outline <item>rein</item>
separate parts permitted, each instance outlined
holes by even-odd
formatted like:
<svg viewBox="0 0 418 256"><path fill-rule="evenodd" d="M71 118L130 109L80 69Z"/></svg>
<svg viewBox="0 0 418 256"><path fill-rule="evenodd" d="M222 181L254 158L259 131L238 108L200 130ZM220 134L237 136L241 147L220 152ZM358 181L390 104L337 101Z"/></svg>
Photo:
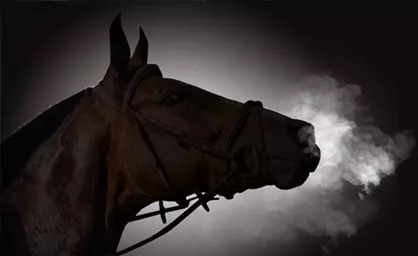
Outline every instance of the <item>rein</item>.
<svg viewBox="0 0 418 256"><path fill-rule="evenodd" d="M242 114L233 128L223 149L219 149L204 141L194 138L190 138L183 132L171 126L165 124L151 117L147 117L131 109L129 105L132 96L137 86L146 78L154 75L162 77L162 73L156 64L148 64L138 70L128 87L124 96L121 111L139 130L153 156L154 167L166 187L170 189L177 199L178 206L168 208L164 208L163 201L159 201L160 210L135 216L130 222L158 215L160 215L163 223L166 223L166 213L187 208L183 213L155 234L147 238L116 253L107 254L107 256L116 256L125 254L147 244L164 235L170 231L179 224L201 205L209 213L209 209L207 202L220 199L215 197L218 191L221 187L236 170L236 168L230 169L230 162L234 157L231 151L232 147L246 125L247 120L251 114L254 108L262 110L263 106L260 101L247 101L244 105L244 109ZM155 129L161 130L177 139L181 143L197 149L205 153L225 160L225 173L221 180L207 192L204 194L196 193L196 197L189 199L178 196L176 192L171 184L163 164L149 139L145 126L150 126ZM116 105L112 98L106 90L102 87L98 86L94 89L102 99L113 106L118 110ZM262 136L263 158L268 157L265 151L265 141L263 128L261 124L260 128ZM188 207L191 201L197 199L194 204ZM258 111L261 123L262 114Z"/></svg>

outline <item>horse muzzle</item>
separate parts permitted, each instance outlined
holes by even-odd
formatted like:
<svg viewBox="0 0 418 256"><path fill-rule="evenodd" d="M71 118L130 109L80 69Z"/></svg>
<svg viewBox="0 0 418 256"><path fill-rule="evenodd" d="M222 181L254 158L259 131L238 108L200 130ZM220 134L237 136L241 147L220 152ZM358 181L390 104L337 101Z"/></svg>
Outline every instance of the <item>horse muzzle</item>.
<svg viewBox="0 0 418 256"><path fill-rule="evenodd" d="M292 119L287 128L289 135L294 138L294 140L300 149L300 156L295 158L294 160L277 158L270 161L269 166L270 173L273 177L275 186L282 189L291 189L302 185L308 178L310 173L314 172L317 168L320 162L321 152L315 141L314 127L308 123L300 120Z"/></svg>

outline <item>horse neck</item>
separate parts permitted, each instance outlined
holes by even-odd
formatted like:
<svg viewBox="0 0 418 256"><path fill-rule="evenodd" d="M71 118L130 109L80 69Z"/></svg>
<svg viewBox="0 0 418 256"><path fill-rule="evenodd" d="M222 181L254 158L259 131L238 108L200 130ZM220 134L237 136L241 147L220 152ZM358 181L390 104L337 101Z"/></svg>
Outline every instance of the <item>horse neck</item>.
<svg viewBox="0 0 418 256"><path fill-rule="evenodd" d="M95 109L95 103L90 102L79 108L70 120L64 123L50 139L41 145L26 164L22 181L15 189L7 201L7 212L2 218L6 218L5 232L10 232L10 241L26 241L25 252L36 255L94 255L115 251L123 230L123 225L113 221L111 226L106 225L107 189L108 183L106 170L104 165L106 156L103 150L107 132L107 121L101 117ZM20 244L14 248L22 249ZM13 251L13 243L9 244ZM21 233L15 233L18 229Z"/></svg>

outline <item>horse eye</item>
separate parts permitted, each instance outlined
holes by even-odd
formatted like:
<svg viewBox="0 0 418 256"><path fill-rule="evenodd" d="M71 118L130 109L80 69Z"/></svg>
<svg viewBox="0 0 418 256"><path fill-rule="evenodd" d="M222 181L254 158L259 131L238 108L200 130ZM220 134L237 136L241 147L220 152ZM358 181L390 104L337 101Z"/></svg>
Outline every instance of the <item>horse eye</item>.
<svg viewBox="0 0 418 256"><path fill-rule="evenodd" d="M173 106L182 101L182 97L181 99L180 95L173 93L168 93L164 95L163 95L161 103L166 106L170 107Z"/></svg>

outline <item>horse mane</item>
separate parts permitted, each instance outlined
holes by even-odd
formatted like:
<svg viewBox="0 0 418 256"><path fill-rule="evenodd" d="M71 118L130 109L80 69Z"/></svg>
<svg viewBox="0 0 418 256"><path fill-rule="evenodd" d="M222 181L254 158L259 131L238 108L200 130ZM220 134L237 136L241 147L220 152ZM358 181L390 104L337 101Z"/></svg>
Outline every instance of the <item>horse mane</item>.
<svg viewBox="0 0 418 256"><path fill-rule="evenodd" d="M21 128L11 136L1 142L1 175L0 192L3 192L21 173L25 164L29 159L33 153L39 146L53 135L70 114L71 115L84 97L90 95L92 88L88 88L81 91L53 106L48 109Z"/></svg>

